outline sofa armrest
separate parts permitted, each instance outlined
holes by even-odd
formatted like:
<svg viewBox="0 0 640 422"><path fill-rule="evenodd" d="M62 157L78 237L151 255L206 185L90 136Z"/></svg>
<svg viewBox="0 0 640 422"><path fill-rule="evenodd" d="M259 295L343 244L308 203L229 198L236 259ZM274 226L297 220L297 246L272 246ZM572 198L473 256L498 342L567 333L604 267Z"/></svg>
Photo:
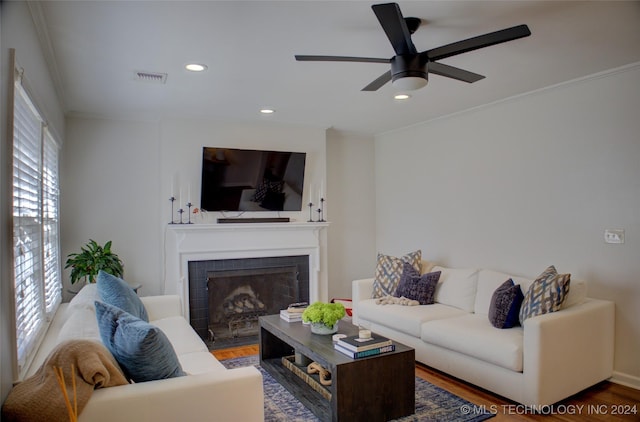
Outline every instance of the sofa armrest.
<svg viewBox="0 0 640 422"><path fill-rule="evenodd" d="M100 389L95 391L79 417L80 422L146 421L163 422L216 420L221 421L264 421L264 413L262 376L255 366L224 370L207 373Z"/></svg>
<svg viewBox="0 0 640 422"><path fill-rule="evenodd" d="M352 322L354 325L358 325L358 311L357 311L359 302L365 299L369 299L372 297L373 291L374 278L369 278L365 279L354 280L352 283Z"/></svg>
<svg viewBox="0 0 640 422"><path fill-rule="evenodd" d="M588 299L582 303L563 310L524 320L524 389L523 405L542 405L551 404L610 377L613 372L615 316L615 305L611 301Z"/></svg>
<svg viewBox="0 0 640 422"><path fill-rule="evenodd" d="M164 318L176 316L182 316L181 298L177 295L160 295L158 296L144 296L140 298L148 314L150 321L158 320Z"/></svg>

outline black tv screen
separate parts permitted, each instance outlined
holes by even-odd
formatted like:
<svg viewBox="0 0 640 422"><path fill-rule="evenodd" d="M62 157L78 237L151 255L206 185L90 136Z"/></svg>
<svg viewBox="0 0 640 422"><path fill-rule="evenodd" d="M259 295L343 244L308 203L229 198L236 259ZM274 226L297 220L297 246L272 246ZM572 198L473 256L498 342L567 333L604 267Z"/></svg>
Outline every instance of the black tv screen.
<svg viewBox="0 0 640 422"><path fill-rule="evenodd" d="M204 147L202 163L201 208L208 211L301 211L304 180L306 153L292 152Z"/></svg>

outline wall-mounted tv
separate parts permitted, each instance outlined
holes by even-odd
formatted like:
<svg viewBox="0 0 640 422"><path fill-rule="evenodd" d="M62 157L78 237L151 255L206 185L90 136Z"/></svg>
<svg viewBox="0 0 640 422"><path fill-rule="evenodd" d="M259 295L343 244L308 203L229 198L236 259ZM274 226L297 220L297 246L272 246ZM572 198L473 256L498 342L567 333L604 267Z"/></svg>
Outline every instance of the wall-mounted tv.
<svg viewBox="0 0 640 422"><path fill-rule="evenodd" d="M293 152L205 147L204 146L202 161L201 208L208 211L301 211L305 169L306 153Z"/></svg>

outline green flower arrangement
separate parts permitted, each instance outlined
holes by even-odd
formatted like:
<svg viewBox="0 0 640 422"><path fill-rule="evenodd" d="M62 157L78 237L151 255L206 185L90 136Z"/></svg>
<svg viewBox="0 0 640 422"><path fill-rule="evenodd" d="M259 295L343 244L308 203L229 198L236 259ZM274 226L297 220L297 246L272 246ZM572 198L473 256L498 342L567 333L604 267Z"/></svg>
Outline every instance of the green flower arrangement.
<svg viewBox="0 0 640 422"><path fill-rule="evenodd" d="M315 302L306 308L302 315L303 322L310 323L321 323L330 329L341 319L345 316L346 312L344 306L339 303L331 303Z"/></svg>

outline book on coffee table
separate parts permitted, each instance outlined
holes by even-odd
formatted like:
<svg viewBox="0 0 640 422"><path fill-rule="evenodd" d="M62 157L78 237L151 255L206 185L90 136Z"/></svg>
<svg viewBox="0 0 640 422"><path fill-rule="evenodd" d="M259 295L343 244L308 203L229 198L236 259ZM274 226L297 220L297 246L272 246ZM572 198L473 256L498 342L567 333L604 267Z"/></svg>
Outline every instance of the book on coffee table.
<svg viewBox="0 0 640 422"><path fill-rule="evenodd" d="M280 318L288 322L298 322L302 321L302 314L300 313L291 313L289 312L285 309L284 309L280 311Z"/></svg>
<svg viewBox="0 0 640 422"><path fill-rule="evenodd" d="M348 350L355 352L359 352L378 348L386 346L392 345L392 340L377 334L372 334L370 338L360 338L358 335L345 337L338 340L337 344Z"/></svg>
<svg viewBox="0 0 640 422"><path fill-rule="evenodd" d="M395 345L393 344L372 349L357 352L343 348L340 344L337 343L333 346L336 350L354 359L357 359L381 354L395 351Z"/></svg>

